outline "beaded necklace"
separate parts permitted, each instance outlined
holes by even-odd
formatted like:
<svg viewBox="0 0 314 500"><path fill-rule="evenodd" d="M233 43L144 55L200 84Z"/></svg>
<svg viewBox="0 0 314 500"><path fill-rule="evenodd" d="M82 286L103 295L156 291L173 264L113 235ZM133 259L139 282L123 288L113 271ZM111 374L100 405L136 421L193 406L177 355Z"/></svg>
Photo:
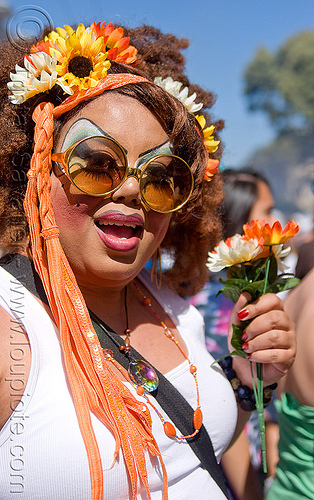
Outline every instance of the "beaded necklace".
<svg viewBox="0 0 314 500"><path fill-rule="evenodd" d="M141 297L143 305L148 308L162 326L165 336L175 344L189 364L189 370L195 381L197 405L193 415L193 420L194 432L188 435L177 435L176 430L172 423L166 420L156 407L150 400L147 394L156 390L158 386L158 377L153 367L144 360L134 359L131 354L131 343L130 339L131 333L128 323L127 294L127 288L125 292L126 328L124 333L126 337L123 344L119 346L119 350L129 359L129 366L127 371L116 362L110 349L103 349L106 360L111 362L130 383L136 387L136 391L139 396L143 396L148 404L152 407L162 422L165 434L170 438L175 438L180 441L192 438L198 433L202 425L203 415L200 407L199 390L197 375L197 368L192 363L171 331L153 308L151 299L145 295L143 293L137 284L132 282Z"/></svg>

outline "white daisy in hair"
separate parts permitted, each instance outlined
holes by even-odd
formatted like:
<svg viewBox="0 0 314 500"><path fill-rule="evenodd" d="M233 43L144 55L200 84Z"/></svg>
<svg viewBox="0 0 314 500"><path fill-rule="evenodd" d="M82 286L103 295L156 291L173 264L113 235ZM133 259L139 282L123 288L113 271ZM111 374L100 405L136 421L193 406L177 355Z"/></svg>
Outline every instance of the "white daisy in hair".
<svg viewBox="0 0 314 500"><path fill-rule="evenodd" d="M43 52L39 52L24 57L24 68L18 65L15 66L15 73L10 73L11 82L8 82L7 86L12 93L9 98L13 104L20 104L36 94L50 90L57 83L63 90L66 94L72 94L71 89L61 81L56 70L57 60L56 56L52 57Z"/></svg>
<svg viewBox="0 0 314 500"><path fill-rule="evenodd" d="M178 81L174 81L170 76L163 79L157 76L154 80L154 83L162 88L181 102L186 107L189 112L194 113L198 111L203 107L203 103L199 103L197 104L194 102L197 97L195 92L190 96L188 96L188 87L185 87L181 90L183 84Z"/></svg>
<svg viewBox="0 0 314 500"><path fill-rule="evenodd" d="M24 57L24 65L27 71L37 78L40 75L42 71L46 71L47 73L52 74L56 69L57 62L57 58L55 54L52 56L44 52L36 52L38 53L31 54Z"/></svg>

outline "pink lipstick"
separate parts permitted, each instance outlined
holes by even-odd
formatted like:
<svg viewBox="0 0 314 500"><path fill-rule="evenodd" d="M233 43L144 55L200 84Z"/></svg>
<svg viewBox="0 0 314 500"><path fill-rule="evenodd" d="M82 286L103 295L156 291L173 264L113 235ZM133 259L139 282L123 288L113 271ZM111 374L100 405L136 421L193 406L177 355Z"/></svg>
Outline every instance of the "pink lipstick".
<svg viewBox="0 0 314 500"><path fill-rule="evenodd" d="M117 211L107 211L95 219L96 230L100 238L107 247L117 251L124 251L124 252L132 250L136 247L143 233L144 221L142 217L138 214L127 215Z"/></svg>

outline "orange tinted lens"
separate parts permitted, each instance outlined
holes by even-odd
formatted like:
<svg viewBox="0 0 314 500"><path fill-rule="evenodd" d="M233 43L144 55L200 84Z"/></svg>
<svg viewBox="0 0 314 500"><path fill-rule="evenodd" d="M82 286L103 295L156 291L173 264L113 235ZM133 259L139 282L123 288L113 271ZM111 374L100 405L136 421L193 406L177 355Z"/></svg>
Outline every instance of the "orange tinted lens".
<svg viewBox="0 0 314 500"><path fill-rule="evenodd" d="M170 212L179 208L188 200L193 186L193 180L191 172L187 164L179 157L166 155L153 158L147 165L141 177L140 183L142 196L145 202L153 209L160 212Z"/></svg>
<svg viewBox="0 0 314 500"><path fill-rule="evenodd" d="M109 193L121 183L125 174L127 165L125 156L120 146L110 139L105 137L92 137L79 142L75 147L68 158L67 165L70 178L77 188L91 195L103 195Z"/></svg>

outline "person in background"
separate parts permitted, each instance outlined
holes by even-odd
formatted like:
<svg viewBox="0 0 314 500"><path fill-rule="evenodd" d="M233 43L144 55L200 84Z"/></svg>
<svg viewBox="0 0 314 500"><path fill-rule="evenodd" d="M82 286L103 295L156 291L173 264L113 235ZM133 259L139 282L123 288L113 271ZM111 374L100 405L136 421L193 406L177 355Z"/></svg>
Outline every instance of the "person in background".
<svg viewBox="0 0 314 500"><path fill-rule="evenodd" d="M313 266L295 289L290 292L285 302L285 307L295 322L296 326L298 347L296 359L291 371L279 384L280 397L275 403L278 413L278 422L280 431L279 448L279 459L276 470L276 474L267 496L267 500L314 500L314 393L313 389L314 371L314 365L313 361L314 353L314 269Z"/></svg>
<svg viewBox="0 0 314 500"><path fill-rule="evenodd" d="M306 275L314 266L314 226L312 226L312 229L308 232L307 236L303 242L298 248L297 255L298 253L295 272L296 277L302 280ZM314 180L312 180L311 185L311 190L314 195ZM314 217L314 211L312 211L311 217L313 225Z"/></svg>
<svg viewBox="0 0 314 500"><path fill-rule="evenodd" d="M223 237L226 238L236 233L243 234L243 224L255 219L264 220L271 225L275 220L273 213L275 207L275 203L270 185L264 176L253 169L247 168L241 169L224 169L221 173L223 184L224 195L221 205L221 218L223 226Z"/></svg>
<svg viewBox="0 0 314 500"><path fill-rule="evenodd" d="M295 271L295 274L301 281L311 270L314 265L314 230L313 228L311 236L308 241L305 242L300 245L297 250L297 259Z"/></svg>
<svg viewBox="0 0 314 500"><path fill-rule="evenodd" d="M245 168L243 169L224 169L221 173L224 194L220 209L222 223L223 239L230 237L237 233L242 234L244 224L254 219L264 220L271 225L276 220L273 216L274 200L269 183L262 175L251 169ZM263 481L259 477L258 471L261 463L260 450L260 443L257 414L253 414L244 431L233 446L222 456L222 464L232 493L237 500L261 499L263 495L262 486ZM211 273L209 281L200 292L189 300L202 314L205 320L206 345L210 352L217 360L227 352L228 323L233 304L221 294L216 296L221 287L219 279L224 277L224 271L220 273ZM270 406L265 410L267 449L268 475L273 476L278 457L276 444L278 440L278 429L274 407Z"/></svg>

